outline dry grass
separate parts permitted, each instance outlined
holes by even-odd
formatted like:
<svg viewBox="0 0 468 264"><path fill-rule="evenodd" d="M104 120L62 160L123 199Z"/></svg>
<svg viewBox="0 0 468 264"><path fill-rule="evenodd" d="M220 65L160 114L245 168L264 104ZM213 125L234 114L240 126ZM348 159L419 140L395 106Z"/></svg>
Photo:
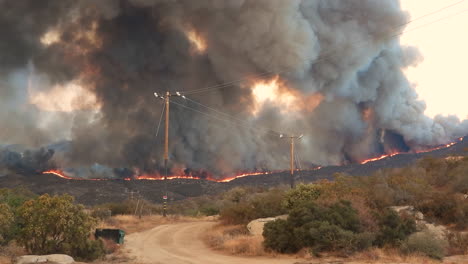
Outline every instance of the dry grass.
<svg viewBox="0 0 468 264"><path fill-rule="evenodd" d="M265 251L263 245L263 236L254 236L250 235L246 227L238 225L217 225L206 233L203 239L207 245L213 249L234 255L253 256L274 256L274 253Z"/></svg>
<svg viewBox="0 0 468 264"><path fill-rule="evenodd" d="M434 260L422 255L415 254L411 254L407 255L401 253L396 249L388 249L372 248L361 252L357 253L350 258L350 260L367 263L408 263L431 264L440 264L440 261Z"/></svg>
<svg viewBox="0 0 468 264"><path fill-rule="evenodd" d="M25 255L26 253L25 249L17 245L13 242L6 246L0 246L0 264L8 264L12 263L12 260L19 256Z"/></svg>
<svg viewBox="0 0 468 264"><path fill-rule="evenodd" d="M203 218L184 217L186 216L170 215L165 217L158 215L148 216L144 216L140 219L139 217L132 215L117 215L107 219L99 224L98 228L115 228L124 230L128 234L144 231L155 227L159 225L167 224L172 223L185 222L201 220Z"/></svg>

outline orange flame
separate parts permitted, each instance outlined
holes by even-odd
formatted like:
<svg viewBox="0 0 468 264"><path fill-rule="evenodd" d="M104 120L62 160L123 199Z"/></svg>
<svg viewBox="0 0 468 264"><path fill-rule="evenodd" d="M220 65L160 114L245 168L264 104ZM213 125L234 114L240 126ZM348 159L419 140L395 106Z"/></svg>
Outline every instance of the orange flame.
<svg viewBox="0 0 468 264"><path fill-rule="evenodd" d="M458 137L458 141L452 142L448 144L437 147L427 149L416 151L413 152L415 153L425 153L437 150L448 148L454 145L458 142L459 142L463 141L463 137L459 138ZM397 155L401 154L405 154L405 152L395 152L397 153L386 154L381 156L368 159L361 161L360 164L364 164L380 160Z"/></svg>
<svg viewBox="0 0 468 264"><path fill-rule="evenodd" d="M41 173L44 174L51 174L59 177L64 179L71 180L83 180L100 181L104 181L109 179L107 179L95 178L91 179L75 178L68 176L63 171L59 170L48 170L50 171L45 171Z"/></svg>
<svg viewBox="0 0 468 264"><path fill-rule="evenodd" d="M307 96L301 94L297 91L288 87L284 81L283 82L277 74L276 76L269 80L255 80L251 88L254 101L254 105L252 112L254 115L258 114L265 103L270 102L281 107L285 111L305 111L312 112L323 101L324 97L321 93L317 93Z"/></svg>

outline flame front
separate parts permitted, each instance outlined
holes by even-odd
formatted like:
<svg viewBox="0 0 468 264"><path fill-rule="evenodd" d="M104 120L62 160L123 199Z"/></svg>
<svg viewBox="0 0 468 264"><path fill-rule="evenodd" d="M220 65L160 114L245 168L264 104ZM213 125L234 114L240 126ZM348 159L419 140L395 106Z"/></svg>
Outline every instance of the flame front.
<svg viewBox="0 0 468 264"><path fill-rule="evenodd" d="M426 149L412 152L415 153L425 153L437 150L448 148L455 145L458 141L459 142L463 141L463 137L459 138L458 139L458 140L454 142L452 142L448 144L437 147ZM406 152L397 152L395 153L387 154L377 157L364 160L360 162L360 164L364 164L375 161L381 160L386 158L395 156L396 155L403 154Z"/></svg>

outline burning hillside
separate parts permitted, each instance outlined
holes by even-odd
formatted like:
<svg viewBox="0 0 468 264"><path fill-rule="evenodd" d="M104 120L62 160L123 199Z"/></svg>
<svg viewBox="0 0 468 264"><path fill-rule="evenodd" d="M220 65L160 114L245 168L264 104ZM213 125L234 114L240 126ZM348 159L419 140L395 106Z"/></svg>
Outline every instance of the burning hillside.
<svg viewBox="0 0 468 264"><path fill-rule="evenodd" d="M411 19L396 0L366 1L245 0L241 1L177 0L123 0L117 1L25 0L21 1L0 1L0 21L5 42L0 51L0 124L0 166L9 170L20 167L37 172L48 171L61 177L99 179L160 179L164 172L162 133L155 132L166 106L151 95L180 92L184 97L171 98L169 174L181 177L225 181L253 172L262 174L284 170L289 164L288 143L278 138L280 134L305 134L296 146L304 167L310 169L321 166L367 163L403 152L414 153L449 144L468 133L468 121L451 116L430 118L424 114L425 106L403 73L406 68L416 66L422 57L415 48L402 46L396 36ZM36 156L8 148L13 143L32 149L45 146L44 151ZM67 142L66 147L58 147L60 142Z"/></svg>

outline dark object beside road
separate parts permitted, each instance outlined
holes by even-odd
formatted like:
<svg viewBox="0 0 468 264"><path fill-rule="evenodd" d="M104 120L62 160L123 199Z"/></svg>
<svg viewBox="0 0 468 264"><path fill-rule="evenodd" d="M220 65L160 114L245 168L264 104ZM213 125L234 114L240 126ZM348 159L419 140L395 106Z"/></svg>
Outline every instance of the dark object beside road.
<svg viewBox="0 0 468 264"><path fill-rule="evenodd" d="M115 243L122 244L124 243L124 239L125 233L123 230L117 229L96 229L95 233L95 237L96 239L101 238L108 239L114 241Z"/></svg>

